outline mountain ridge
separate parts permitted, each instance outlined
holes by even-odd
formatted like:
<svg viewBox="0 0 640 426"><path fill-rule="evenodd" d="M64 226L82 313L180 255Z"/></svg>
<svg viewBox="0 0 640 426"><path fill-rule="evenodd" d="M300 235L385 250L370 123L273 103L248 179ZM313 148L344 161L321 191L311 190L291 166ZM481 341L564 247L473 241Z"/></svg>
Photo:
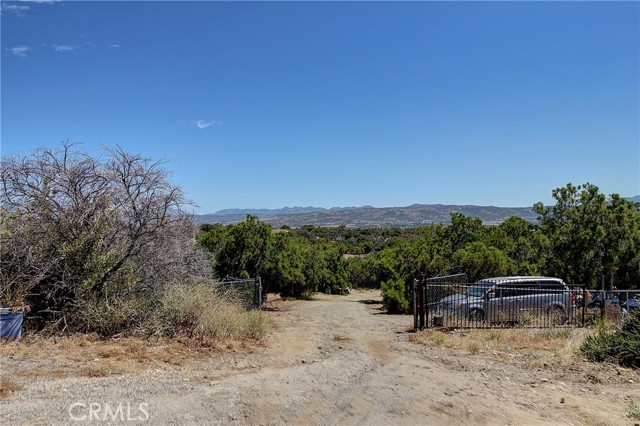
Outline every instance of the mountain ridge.
<svg viewBox="0 0 640 426"><path fill-rule="evenodd" d="M494 225L501 223L512 216L520 217L533 223L537 222L538 217L531 207L506 207L471 205L424 204L415 203L409 206L399 207L373 207L369 205L358 207L333 207L329 208L308 206L304 207L295 206L276 209L225 209L212 213L193 216L197 224L213 223L230 224L237 223L245 220L247 214L253 215L274 227L280 227L284 226L297 227L308 225L328 227L344 225L349 227L364 228L401 227L405 228L422 226L433 223L446 224L450 223L451 213L460 213L467 216L480 218L485 224ZM626 197L629 201L640 202L640 195L632 197Z"/></svg>
<svg viewBox="0 0 640 426"><path fill-rule="evenodd" d="M449 223L451 213L457 212L473 217L479 217L485 224L498 224L512 216L517 216L533 222L538 219L531 207L507 207L464 205L426 204L414 204L409 206L399 207L383 207L379 208L370 206L333 208L309 207L287 207L280 209L229 209L221 210L211 214L196 215L195 219L197 224L212 223L230 224L243 221L247 214L255 215L261 220L275 227L287 226L296 227L307 225L331 227L342 225L359 228L396 227L415 227L433 223Z"/></svg>
<svg viewBox="0 0 640 426"><path fill-rule="evenodd" d="M374 208L369 205L358 207L354 206L348 207L333 207L329 208L308 206L304 207L295 206L293 207L285 207L277 209L242 209L238 208L232 209L224 209L211 213L203 214L206 216L222 216L239 214L244 215L248 214L255 215L272 215L295 214L301 214L315 212L320 212L338 210L345 210L361 208Z"/></svg>

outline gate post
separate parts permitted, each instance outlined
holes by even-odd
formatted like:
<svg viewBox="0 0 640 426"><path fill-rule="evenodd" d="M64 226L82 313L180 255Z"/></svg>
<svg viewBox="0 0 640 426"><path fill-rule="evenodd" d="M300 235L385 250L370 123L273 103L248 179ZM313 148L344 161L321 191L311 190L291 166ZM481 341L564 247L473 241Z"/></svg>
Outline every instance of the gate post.
<svg viewBox="0 0 640 426"><path fill-rule="evenodd" d="M421 330L425 328L426 318L426 309L425 298L426 288L425 286L424 275L420 274L418 278L418 301L419 323L419 329Z"/></svg>
<svg viewBox="0 0 640 426"><path fill-rule="evenodd" d="M585 325L586 318L585 317L587 302L586 296L587 294L586 285L582 285L582 297L581 318L581 326L584 327Z"/></svg>
<svg viewBox="0 0 640 426"><path fill-rule="evenodd" d="M418 321L417 300L417 283L418 281L415 277L412 284L413 285L412 290L412 311L414 319L414 330L415 332L418 328Z"/></svg>
<svg viewBox="0 0 640 426"><path fill-rule="evenodd" d="M256 305L257 309L261 309L262 303L262 288L261 277L258 276L255 280L255 282L254 295L257 296L257 301Z"/></svg>

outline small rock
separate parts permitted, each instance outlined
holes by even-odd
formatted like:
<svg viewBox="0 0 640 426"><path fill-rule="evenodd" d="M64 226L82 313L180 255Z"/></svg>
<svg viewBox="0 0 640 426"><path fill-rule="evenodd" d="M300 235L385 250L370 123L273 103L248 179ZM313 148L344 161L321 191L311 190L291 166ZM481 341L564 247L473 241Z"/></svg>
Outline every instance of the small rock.
<svg viewBox="0 0 640 426"><path fill-rule="evenodd" d="M560 400L560 403L563 404L565 403L565 399L563 396Z"/></svg>

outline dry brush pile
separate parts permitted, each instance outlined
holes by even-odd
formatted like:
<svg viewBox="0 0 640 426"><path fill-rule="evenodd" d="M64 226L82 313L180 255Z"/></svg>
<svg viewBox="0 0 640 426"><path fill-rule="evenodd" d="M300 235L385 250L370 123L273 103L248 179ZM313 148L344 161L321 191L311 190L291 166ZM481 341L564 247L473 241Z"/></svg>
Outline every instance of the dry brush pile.
<svg viewBox="0 0 640 426"><path fill-rule="evenodd" d="M70 144L64 144L59 148L38 150L24 157L5 157L0 165L0 307L28 306L31 310L26 323L35 329L56 332L96 332L105 336L123 332L162 335L188 334L200 338L258 337L264 329L264 320L259 313L245 311L238 301L215 290L210 257L196 243L197 230L184 208L190 204L179 187L170 183L162 162L127 153L118 147L105 150L100 156L92 156Z"/></svg>

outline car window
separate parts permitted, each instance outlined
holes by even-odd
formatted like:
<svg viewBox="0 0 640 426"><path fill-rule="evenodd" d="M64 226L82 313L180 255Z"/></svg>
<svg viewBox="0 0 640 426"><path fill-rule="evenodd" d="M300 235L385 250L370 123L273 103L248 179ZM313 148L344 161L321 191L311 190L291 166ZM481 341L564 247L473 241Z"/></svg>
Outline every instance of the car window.
<svg viewBox="0 0 640 426"><path fill-rule="evenodd" d="M487 283L483 283L485 284L480 284L474 285L470 287L469 288L467 292L469 296L474 297L480 297L484 296L484 295L488 289L492 287L494 285Z"/></svg>
<svg viewBox="0 0 640 426"><path fill-rule="evenodd" d="M559 290L565 290L565 287L563 283L553 280L543 280L539 282L540 286L548 289Z"/></svg>
<svg viewBox="0 0 640 426"><path fill-rule="evenodd" d="M527 295L532 293L531 289L532 289L530 285L524 284L514 283L506 284L501 287L501 297L510 297Z"/></svg>

